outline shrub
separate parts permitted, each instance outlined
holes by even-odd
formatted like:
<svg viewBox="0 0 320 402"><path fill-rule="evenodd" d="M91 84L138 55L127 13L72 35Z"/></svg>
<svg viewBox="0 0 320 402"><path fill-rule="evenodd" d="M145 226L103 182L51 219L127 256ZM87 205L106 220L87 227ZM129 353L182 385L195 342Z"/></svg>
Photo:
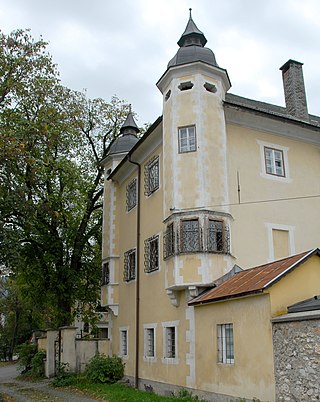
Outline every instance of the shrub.
<svg viewBox="0 0 320 402"><path fill-rule="evenodd" d="M31 363L33 358L37 352L37 346L34 344L25 343L18 346L17 349L19 357L19 361L18 363L20 371L21 369L21 374L23 374L31 370Z"/></svg>
<svg viewBox="0 0 320 402"><path fill-rule="evenodd" d="M76 374L69 371L68 372L69 367L69 363L60 363L57 374L53 381L52 380L52 385L56 387L64 387L68 386L73 385L77 382L78 378Z"/></svg>
<svg viewBox="0 0 320 402"><path fill-rule="evenodd" d="M40 378L45 376L45 364L46 352L43 350L39 350L33 357L31 361L31 368L30 373L32 377L36 378Z"/></svg>
<svg viewBox="0 0 320 402"><path fill-rule="evenodd" d="M87 366L85 373L87 379L93 382L102 383L114 383L119 380L123 378L125 365L120 357L114 356L107 356L98 353L90 360Z"/></svg>

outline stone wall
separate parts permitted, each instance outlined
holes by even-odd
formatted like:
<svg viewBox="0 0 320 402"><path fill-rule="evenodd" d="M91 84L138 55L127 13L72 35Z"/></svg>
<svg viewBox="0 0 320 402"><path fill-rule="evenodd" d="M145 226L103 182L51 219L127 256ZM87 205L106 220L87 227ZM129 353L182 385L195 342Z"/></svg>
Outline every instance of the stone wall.
<svg viewBox="0 0 320 402"><path fill-rule="evenodd" d="M273 334L276 389L276 401L320 401L320 311L315 312L288 314L273 320Z"/></svg>

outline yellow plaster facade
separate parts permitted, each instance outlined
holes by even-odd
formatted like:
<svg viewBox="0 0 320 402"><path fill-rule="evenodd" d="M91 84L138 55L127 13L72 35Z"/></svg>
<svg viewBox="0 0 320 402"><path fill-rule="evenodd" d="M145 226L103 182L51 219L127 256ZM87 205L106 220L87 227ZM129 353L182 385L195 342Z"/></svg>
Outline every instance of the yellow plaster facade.
<svg viewBox="0 0 320 402"><path fill-rule="evenodd" d="M156 121L139 141L124 151L109 153L103 162L105 174L102 266L107 278L101 289L101 304L107 308L111 353L121 355L126 363L126 374L138 387L149 386L160 392L185 387L206 396L227 402L236 397L258 398L262 401L275 401L275 390L271 318L286 311L288 305L319 294L319 258L314 256L260 295L192 307L188 303L208 288L219 285L219 280L238 266L244 269L320 246L320 232L314 223L320 220L320 183L318 179L320 168L320 119L314 116L308 122L289 115L285 109L228 94L230 83L226 70L218 67L212 59L192 59L188 61L170 65L157 84L163 96L163 116ZM226 332L225 324L233 325L234 362L219 361L217 327ZM202 32L193 34L191 23L184 37L203 43ZM131 123L125 127L131 131L136 127ZM126 145L125 130L121 138Z"/></svg>

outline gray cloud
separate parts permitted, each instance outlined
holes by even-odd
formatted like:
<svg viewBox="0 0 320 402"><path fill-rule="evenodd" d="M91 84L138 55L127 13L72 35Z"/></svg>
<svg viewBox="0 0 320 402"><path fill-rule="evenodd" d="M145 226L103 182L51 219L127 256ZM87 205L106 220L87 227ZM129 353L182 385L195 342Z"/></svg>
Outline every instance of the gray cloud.
<svg viewBox="0 0 320 402"><path fill-rule="evenodd" d="M303 62L310 112L320 114L318 102L319 76L318 68L320 56L317 50L320 37L320 25L316 17L320 11L320 3L316 0L270 0L266 1L252 0L161 0L116 0L59 0L43 2L36 0L2 0L0 8L0 24L6 33L13 29L30 27L35 38L41 34L49 43L49 49L61 72L62 83L76 90L87 89L89 96L109 99L115 94L131 103L139 118L138 123L151 122L161 113L162 97L155 85L178 48L176 43L186 26L189 6L193 7L193 18L208 40L208 45L215 53L219 64L228 70L233 85L232 92L240 95L283 105L280 66L290 58Z"/></svg>

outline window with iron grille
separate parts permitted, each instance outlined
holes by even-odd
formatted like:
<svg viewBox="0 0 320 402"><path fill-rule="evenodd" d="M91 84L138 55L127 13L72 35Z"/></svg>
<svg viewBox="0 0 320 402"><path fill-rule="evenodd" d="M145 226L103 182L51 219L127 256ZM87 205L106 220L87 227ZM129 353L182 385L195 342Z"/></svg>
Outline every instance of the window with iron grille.
<svg viewBox="0 0 320 402"><path fill-rule="evenodd" d="M127 185L126 190L126 201L127 211L129 211L134 208L137 204L137 181L138 180L134 179Z"/></svg>
<svg viewBox="0 0 320 402"><path fill-rule="evenodd" d="M166 231L164 234L164 239L163 237L164 243L163 251L164 253L164 258L167 258L175 254L175 243L174 226L173 222L167 226Z"/></svg>
<svg viewBox="0 0 320 402"><path fill-rule="evenodd" d="M148 273L155 271L159 269L159 237L160 236L156 235L146 240L145 241L145 272Z"/></svg>
<svg viewBox="0 0 320 402"><path fill-rule="evenodd" d="M145 167L145 195L148 196L152 194L154 192L159 188L159 156L155 156L155 157L151 159Z"/></svg>
<svg viewBox="0 0 320 402"><path fill-rule="evenodd" d="M145 348L144 353L145 357L147 357L151 358L155 357L155 328L151 327L153 328L145 328Z"/></svg>
<svg viewBox="0 0 320 402"><path fill-rule="evenodd" d="M131 249L124 254L124 281L128 282L134 280L136 275L136 251L135 249Z"/></svg>
<svg viewBox="0 0 320 402"><path fill-rule="evenodd" d="M223 221L209 219L208 223L207 244L207 251L212 252L224 252L226 251L225 234L225 230Z"/></svg>
<svg viewBox="0 0 320 402"><path fill-rule="evenodd" d="M268 147L264 147L265 159L266 173L269 174L278 176L285 177L284 160L283 155L283 151L281 150L270 148Z"/></svg>
<svg viewBox="0 0 320 402"><path fill-rule="evenodd" d="M179 153L183 153L196 151L196 135L195 126L189 126L187 127L183 127L178 129L179 149Z"/></svg>
<svg viewBox="0 0 320 402"><path fill-rule="evenodd" d="M109 262L104 262L102 266L102 278L101 282L102 286L104 285L108 285L110 281L110 273Z"/></svg>
<svg viewBox="0 0 320 402"><path fill-rule="evenodd" d="M199 220L197 219L191 219L189 220L182 220L180 229L181 233L180 244L180 252L193 252L200 251L201 249L200 233Z"/></svg>
<svg viewBox="0 0 320 402"><path fill-rule="evenodd" d="M165 353L164 357L167 358L176 358L176 327L174 326L167 326L169 327L165 327Z"/></svg>
<svg viewBox="0 0 320 402"><path fill-rule="evenodd" d="M221 324L217 326L218 334L218 362L228 364L234 364L234 345L233 330L233 326L232 322L227 324Z"/></svg>
<svg viewBox="0 0 320 402"><path fill-rule="evenodd" d="M120 332L120 356L124 357L128 356L128 330L126 329L121 329Z"/></svg>

